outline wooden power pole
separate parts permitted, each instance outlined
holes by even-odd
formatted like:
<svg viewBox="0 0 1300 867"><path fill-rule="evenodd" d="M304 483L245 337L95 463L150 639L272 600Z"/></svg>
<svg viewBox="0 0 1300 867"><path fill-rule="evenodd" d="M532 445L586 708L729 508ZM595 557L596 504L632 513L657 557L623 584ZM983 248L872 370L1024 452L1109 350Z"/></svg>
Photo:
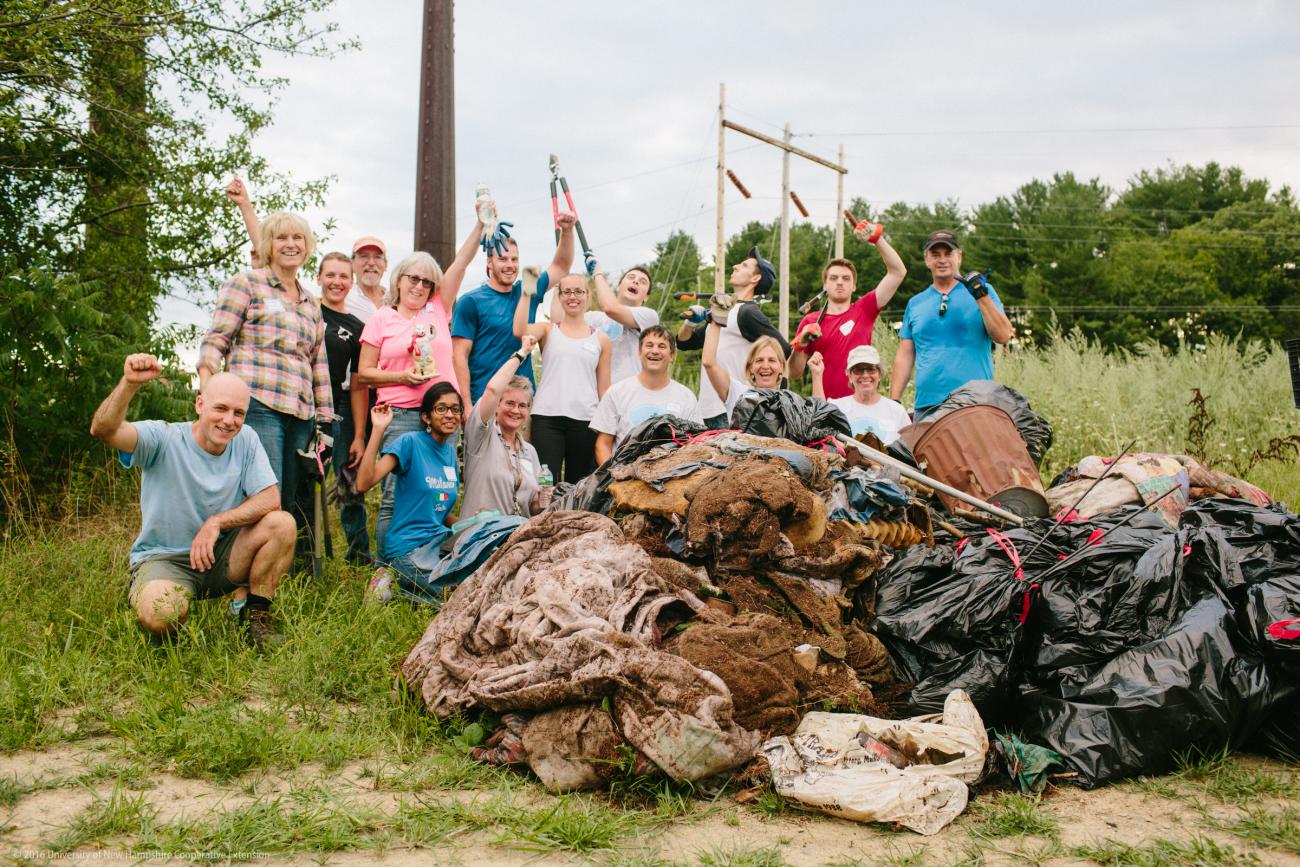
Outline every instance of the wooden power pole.
<svg viewBox="0 0 1300 867"><path fill-rule="evenodd" d="M789 337L789 240L790 180L790 156L791 128L788 122L784 126L782 165L782 182L779 251L779 329L782 335Z"/></svg>
<svg viewBox="0 0 1300 867"><path fill-rule="evenodd" d="M724 293L725 285L725 241L724 222L725 166L725 83L720 83L717 164L715 275L714 284L714 293Z"/></svg>
<svg viewBox="0 0 1300 867"><path fill-rule="evenodd" d="M444 268L453 260L455 249L455 165L453 0L424 0L421 75L419 105L414 249L431 253Z"/></svg>

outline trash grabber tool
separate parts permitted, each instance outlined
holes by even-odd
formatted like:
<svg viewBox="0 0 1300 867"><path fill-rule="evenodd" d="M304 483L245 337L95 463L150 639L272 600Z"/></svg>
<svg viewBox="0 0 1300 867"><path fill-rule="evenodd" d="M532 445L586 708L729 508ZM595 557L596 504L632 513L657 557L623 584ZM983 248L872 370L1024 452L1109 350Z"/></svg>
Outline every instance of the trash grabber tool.
<svg viewBox="0 0 1300 867"><path fill-rule="evenodd" d="M559 171L558 157L554 154L550 154L550 163L553 179L557 180L564 195L568 209L577 217L577 212L566 178ZM592 252L586 237L580 219L576 219L575 227L582 250L585 257ZM559 236L559 231L557 226L557 245ZM555 216L558 222L558 210ZM553 204L557 201L553 196Z"/></svg>

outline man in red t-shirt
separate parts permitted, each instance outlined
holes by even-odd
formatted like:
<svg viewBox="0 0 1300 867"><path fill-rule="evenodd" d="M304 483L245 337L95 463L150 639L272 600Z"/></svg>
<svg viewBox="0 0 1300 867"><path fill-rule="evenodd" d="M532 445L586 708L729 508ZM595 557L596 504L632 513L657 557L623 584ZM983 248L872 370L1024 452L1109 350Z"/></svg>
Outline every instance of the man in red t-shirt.
<svg viewBox="0 0 1300 867"><path fill-rule="evenodd" d="M808 356L819 351L825 361L824 387L827 400L852 394L853 389L844 371L849 352L856 346L871 344L874 325L879 312L891 300L907 272L902 260L882 234L874 242L886 266L886 273L874 290L853 301L857 275L855 266L849 259L833 258L824 269L823 276L826 303L824 309L812 311L801 320L797 329L789 364L789 373L792 380L803 375ZM854 232L868 241L874 232Z"/></svg>

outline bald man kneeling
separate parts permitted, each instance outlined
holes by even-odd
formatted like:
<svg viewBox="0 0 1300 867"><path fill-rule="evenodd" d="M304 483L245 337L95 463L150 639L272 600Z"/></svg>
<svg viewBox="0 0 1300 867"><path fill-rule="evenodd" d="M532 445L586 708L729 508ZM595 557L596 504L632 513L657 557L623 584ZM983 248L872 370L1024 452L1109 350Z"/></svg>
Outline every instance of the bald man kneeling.
<svg viewBox="0 0 1300 867"><path fill-rule="evenodd" d="M195 402L197 418L194 422L125 421L129 402L143 385L161 375L161 365L152 354L133 354L125 359L123 378L95 413L90 433L118 451L123 466L141 469L141 530L130 551L131 586L129 598L142 628L158 638L173 634L186 619L191 599L218 597L246 585L250 594L240 617L250 641L258 648L284 641L270 621L270 606L279 578L289 570L294 550L295 522L290 514L279 509L280 495L268 458L254 430L243 428L250 398L249 387L236 375L222 372L209 378Z"/></svg>

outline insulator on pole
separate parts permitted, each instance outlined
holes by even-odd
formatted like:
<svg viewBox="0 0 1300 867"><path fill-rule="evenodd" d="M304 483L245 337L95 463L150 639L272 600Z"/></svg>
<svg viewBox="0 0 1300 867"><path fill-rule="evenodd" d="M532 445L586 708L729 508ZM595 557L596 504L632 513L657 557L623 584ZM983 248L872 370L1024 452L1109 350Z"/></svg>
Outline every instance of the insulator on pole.
<svg viewBox="0 0 1300 867"><path fill-rule="evenodd" d="M795 191L791 190L790 195L791 199L804 218L808 218L810 216L809 212L800 199Z"/></svg>
<svg viewBox="0 0 1300 867"><path fill-rule="evenodd" d="M743 196L746 199L752 198L751 194L732 170L728 169L726 173L727 176Z"/></svg>

